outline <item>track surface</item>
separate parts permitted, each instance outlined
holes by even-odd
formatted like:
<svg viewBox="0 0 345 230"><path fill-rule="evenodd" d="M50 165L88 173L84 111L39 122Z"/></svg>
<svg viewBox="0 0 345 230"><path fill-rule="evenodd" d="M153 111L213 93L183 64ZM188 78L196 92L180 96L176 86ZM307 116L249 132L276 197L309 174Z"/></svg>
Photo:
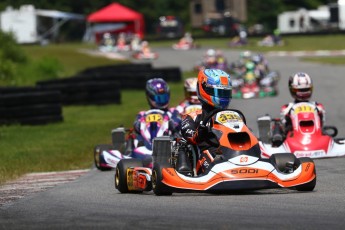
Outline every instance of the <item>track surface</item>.
<svg viewBox="0 0 345 230"><path fill-rule="evenodd" d="M312 192L304 193L288 190L265 190L243 193L232 193L224 195L197 194L175 194L169 197L155 197L152 192L141 194L120 194L114 187L114 171L103 172L93 169L73 181L38 192L4 205L0 207L0 229L94 229L98 228L117 229L344 229L345 223L345 158L315 160L318 178L316 189ZM297 57L282 57L268 56L271 69L279 70L281 74L280 89L280 96L273 98L245 100L233 100L232 104L233 108L240 109L246 115L248 126L257 133L256 120L257 116L267 114L278 117L280 105L291 100L287 86L288 76L298 71L305 71L313 77L314 83L314 92L313 99L323 103L327 112L326 124L338 126L340 138L345 136L345 114L344 103L345 67L300 62ZM161 57L153 62L154 66L180 66L185 70L190 70L199 59L205 50L183 51L174 51L167 49L156 49ZM238 51L230 51L225 53L229 60L235 60L239 55Z"/></svg>

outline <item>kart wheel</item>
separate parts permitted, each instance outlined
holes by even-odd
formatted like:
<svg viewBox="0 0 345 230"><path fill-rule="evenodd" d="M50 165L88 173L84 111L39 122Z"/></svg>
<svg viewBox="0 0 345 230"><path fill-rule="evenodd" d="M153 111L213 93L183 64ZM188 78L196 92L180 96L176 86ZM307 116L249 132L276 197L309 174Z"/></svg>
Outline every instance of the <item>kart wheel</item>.
<svg viewBox="0 0 345 230"><path fill-rule="evenodd" d="M155 162L153 167L151 179L153 192L158 196L167 195L172 195L172 191L170 191L168 187L163 183L162 182L163 179L162 174L162 166L156 162Z"/></svg>
<svg viewBox="0 0 345 230"><path fill-rule="evenodd" d="M141 160L139 159L123 159L119 161L115 170L115 179L114 181L115 185L115 189L119 190L122 193L129 193L130 191L128 188L127 173L127 169L131 167L142 167L143 165Z"/></svg>
<svg viewBox="0 0 345 230"><path fill-rule="evenodd" d="M278 154L273 154L269 159L271 163L275 166L275 168L281 172L286 173L287 170L289 169L287 163L292 162L293 164L293 169L297 168L299 165L299 163L295 155L291 153L276 153Z"/></svg>
<svg viewBox="0 0 345 230"><path fill-rule="evenodd" d="M311 181L305 184L304 184L297 186L296 185L296 190L299 191L313 191L316 185L316 182L317 178L315 175L315 178ZM314 163L314 162L311 158L305 157L297 159L299 160L301 164L307 162L309 162ZM314 169L314 174L315 172L315 167Z"/></svg>
<svg viewBox="0 0 345 230"><path fill-rule="evenodd" d="M101 166L101 163L105 163L103 158L101 154L102 152L106 150L110 150L114 148L113 147L112 145L104 144L99 144L101 145L96 145L94 149L94 163L97 169L104 171L110 170L113 169L109 167L105 167Z"/></svg>

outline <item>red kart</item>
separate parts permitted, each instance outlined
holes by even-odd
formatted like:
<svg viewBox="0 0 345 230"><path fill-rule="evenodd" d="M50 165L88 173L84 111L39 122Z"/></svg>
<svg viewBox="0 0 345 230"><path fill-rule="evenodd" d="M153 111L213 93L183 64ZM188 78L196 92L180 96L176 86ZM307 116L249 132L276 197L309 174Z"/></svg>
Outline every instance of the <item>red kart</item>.
<svg viewBox="0 0 345 230"><path fill-rule="evenodd" d="M204 124L214 124L209 127L210 138L206 140L211 145L217 146L221 150L211 163L206 164L202 163L205 167L205 171L198 170L201 163L198 159L198 150L196 146L188 145L187 153L189 156L193 170L187 174L180 173L176 170L177 156L179 149L179 144L178 140L172 141L170 137L158 137L154 139L153 150L153 168L143 167L142 161L138 159L122 159L118 164L115 175L115 188L122 193L135 193L153 190L156 195L170 195L174 192L227 192L237 190L252 190L274 188L285 188L296 189L299 191L312 191L316 184L316 180L315 165L312 159L306 157L298 159L291 153L274 154L269 160L261 158L261 153L257 138L253 134L246 125L245 117L240 111L226 109L228 110L216 110L210 114L203 120Z"/></svg>
<svg viewBox="0 0 345 230"><path fill-rule="evenodd" d="M172 47L175 50L187 50L199 48L200 46L194 43L186 43L178 42L180 43L173 44Z"/></svg>
<svg viewBox="0 0 345 230"><path fill-rule="evenodd" d="M135 54L134 52L132 56L134 59L145 60L152 60L157 59L159 55L157 54L159 53L153 52L147 53L139 52L135 52Z"/></svg>
<svg viewBox="0 0 345 230"><path fill-rule="evenodd" d="M291 152L297 157L323 158L345 156L345 138L335 138L338 132L336 127L332 126L327 126L321 127L321 122L317 110L317 108L314 104L306 102L301 103L298 103L293 106L290 117L292 122L292 130L288 131L285 139L282 144L278 146L274 146L271 141L272 130L273 122L269 115L258 118L258 122L260 142L260 147L262 152L262 156L268 158L274 154L281 153Z"/></svg>

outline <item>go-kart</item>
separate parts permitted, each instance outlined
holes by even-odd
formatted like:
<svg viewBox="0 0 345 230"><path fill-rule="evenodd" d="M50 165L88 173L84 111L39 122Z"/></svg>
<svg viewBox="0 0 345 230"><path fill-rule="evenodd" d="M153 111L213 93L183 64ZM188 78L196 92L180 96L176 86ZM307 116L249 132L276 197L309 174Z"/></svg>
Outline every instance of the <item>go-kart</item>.
<svg viewBox="0 0 345 230"><path fill-rule="evenodd" d="M132 55L132 56L134 59L143 60L153 60L158 58L159 57L158 53L154 52L144 53L140 51L136 52L135 51Z"/></svg>
<svg viewBox="0 0 345 230"><path fill-rule="evenodd" d="M243 78L241 77L235 78L233 81L233 98L239 98L246 99L255 98L270 97L278 95L277 83L279 79L279 73L275 71L270 72L261 79L257 79L252 72L247 72Z"/></svg>
<svg viewBox="0 0 345 230"><path fill-rule="evenodd" d="M172 47L174 50L188 50L193 49L200 48L200 46L194 43L190 43L178 42L180 43L173 44Z"/></svg>
<svg viewBox="0 0 345 230"><path fill-rule="evenodd" d="M316 184L315 164L311 158L296 158L293 154L289 153L274 154L268 159L262 159L259 144L257 139L246 125L245 117L240 111L227 109L228 110L217 110L208 115L202 122L208 125L211 120L213 124L209 129L210 138L206 140L212 146L218 148L218 153L212 163L204 165L206 170L202 172L196 168L200 162L197 158L198 150L197 146L190 146L188 153L191 159L191 163L193 170L190 176L176 171L177 157L179 149L179 140L172 141L169 137L158 137L154 139L153 152L153 168L144 167L143 162L137 159L124 159L119 162L115 174L115 188L122 193L135 193L152 190L157 195L170 195L174 192L227 192L237 190L251 190L275 188L286 188L295 189L299 191L312 191ZM209 150L205 150L206 155Z"/></svg>
<svg viewBox="0 0 345 230"><path fill-rule="evenodd" d="M194 70L195 72L199 72L200 70L207 69L218 69L222 70L226 72L228 72L229 69L227 63L225 59L220 59L220 60L214 63L208 63L204 61L197 62L195 66L194 65Z"/></svg>
<svg viewBox="0 0 345 230"><path fill-rule="evenodd" d="M287 132L286 137L280 145L276 146L276 144L272 143L272 136L275 119L272 119L269 115L263 116L258 118L259 142L262 153L262 157L268 158L277 153L282 153L289 152L295 155L297 158L302 157L318 158L337 157L345 155L345 138L335 138L338 132L337 128L333 126L325 126L321 127L321 123L317 108L314 103L302 102L292 106L290 116L292 125L292 129Z"/></svg>
<svg viewBox="0 0 345 230"><path fill-rule="evenodd" d="M130 45L124 44L122 45L117 45L116 44L115 49L117 52L130 51L131 49Z"/></svg>
<svg viewBox="0 0 345 230"><path fill-rule="evenodd" d="M152 154L152 144L153 138L165 135L170 135L169 126L169 118L164 111L156 109L152 109L147 111L146 111L143 117L140 121L140 135L136 134L133 128L127 129L120 127L112 130L112 145L108 144L104 144L96 145L94 149L94 161L96 168L102 171L114 169L121 159L130 159L132 158L141 159L150 163L152 162L151 156Z"/></svg>

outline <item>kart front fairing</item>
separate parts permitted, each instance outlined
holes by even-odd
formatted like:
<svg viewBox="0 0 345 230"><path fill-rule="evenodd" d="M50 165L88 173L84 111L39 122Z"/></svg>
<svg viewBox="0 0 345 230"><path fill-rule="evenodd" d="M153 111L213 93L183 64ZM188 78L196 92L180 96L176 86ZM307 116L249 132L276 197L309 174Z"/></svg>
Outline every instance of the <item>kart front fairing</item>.
<svg viewBox="0 0 345 230"><path fill-rule="evenodd" d="M279 147L273 147L271 143L266 143L260 142L260 147L263 153L263 157L268 157L273 154L278 153L291 152L297 157L322 158L344 156L345 154L345 143L344 139L335 140L332 136L324 134L321 125L321 121L315 105L311 103L303 102L294 105L291 110L290 116L292 124L292 130L288 132L284 141Z"/></svg>
<svg viewBox="0 0 345 230"><path fill-rule="evenodd" d="M277 170L269 161L261 160L259 158L246 155L239 155L239 156L226 160L221 160L213 165L211 169L206 174L202 174L196 177L190 177L179 173L172 168L166 168L162 169L163 180L162 182L168 186L174 188L178 191L178 189L196 191L212 191L260 189L279 188L284 187L286 188L293 187L299 184L312 181L315 177L314 168L314 164L302 164L293 172L288 174Z"/></svg>

